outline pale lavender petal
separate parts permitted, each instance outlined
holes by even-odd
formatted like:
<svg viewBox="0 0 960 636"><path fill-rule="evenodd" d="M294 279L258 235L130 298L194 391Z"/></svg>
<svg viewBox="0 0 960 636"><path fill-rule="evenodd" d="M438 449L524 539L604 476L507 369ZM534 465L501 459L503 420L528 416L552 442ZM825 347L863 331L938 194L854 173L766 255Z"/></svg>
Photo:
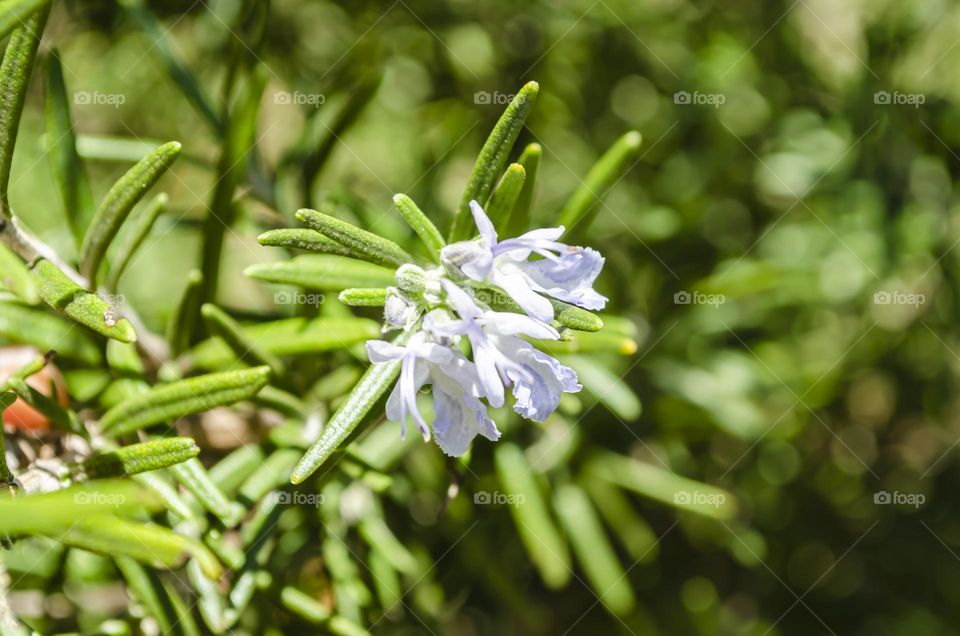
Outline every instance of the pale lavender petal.
<svg viewBox="0 0 960 636"><path fill-rule="evenodd" d="M396 360L402 358L405 352L405 348L393 344L382 340L367 340L366 345L368 356L371 363L383 363Z"/></svg>
<svg viewBox="0 0 960 636"><path fill-rule="evenodd" d="M439 364L446 364L452 361L453 357L453 353L450 348L436 343L428 342L422 342L413 347L414 355L419 359Z"/></svg>
<svg viewBox="0 0 960 636"><path fill-rule="evenodd" d="M442 285L447 297L449 303L461 318L466 319L479 317L482 313L480 309L469 295L465 291L455 284L447 280L443 280Z"/></svg>
<svg viewBox="0 0 960 636"><path fill-rule="evenodd" d="M451 364L433 367L432 371L435 418L433 425L435 440L445 453L452 456L459 456L465 453L474 437L479 433L493 441L499 439L500 434L492 420L488 417L486 406L478 399L479 380L475 365L459 355Z"/></svg>
<svg viewBox="0 0 960 636"><path fill-rule="evenodd" d="M513 384L513 393L515 400L514 410L523 416L534 421L543 422L557 409L562 392L578 392L582 388L574 371L550 356L537 350L525 342L516 338L511 338L505 342L500 338L501 350L509 351L512 359L524 373L511 369L506 371Z"/></svg>
<svg viewBox="0 0 960 636"><path fill-rule="evenodd" d="M429 378L429 372L425 364L418 362L413 356L405 357L401 370L400 381L401 400L404 406L404 411L409 412L417 424L425 441L429 441L430 433L429 428L418 408L416 401L418 392Z"/></svg>
<svg viewBox="0 0 960 636"><path fill-rule="evenodd" d="M459 457L466 453L477 432L474 425L475 417L472 411L467 408L464 402L453 395L445 392L434 384L433 393L435 417L433 424L434 438L444 453L450 456Z"/></svg>
<svg viewBox="0 0 960 636"><path fill-rule="evenodd" d="M497 242L497 233L491 221L477 201L471 200L469 204L474 220L479 232L482 241L487 248L492 248Z"/></svg>
<svg viewBox="0 0 960 636"><path fill-rule="evenodd" d="M485 338L483 342L477 343L472 341L474 358L481 386L488 401L492 407L497 408L504 404L504 391L502 381L497 369L497 351Z"/></svg>
<svg viewBox="0 0 960 636"><path fill-rule="evenodd" d="M447 245L441 249L441 262L448 268L458 271L469 278L478 281L484 280L491 268L493 260L493 254L489 247L476 240L458 242Z"/></svg>
<svg viewBox="0 0 960 636"><path fill-rule="evenodd" d="M554 228L543 228L530 231L518 237L504 240L496 245L493 250L494 256L502 256L514 261L526 261L534 251L542 252L549 249L561 249L564 245L557 243L565 229L561 226Z"/></svg>
<svg viewBox="0 0 960 636"><path fill-rule="evenodd" d="M592 285L598 276L604 264L604 258L592 248L567 248L558 259L545 259L516 265L528 278L532 287L561 300L589 309L604 309L607 299L592 289Z"/></svg>
<svg viewBox="0 0 960 636"><path fill-rule="evenodd" d="M505 267L495 267L491 272L491 280L505 291L523 310L533 317L544 322L550 322L554 317L554 311L550 301L534 291L531 287L527 276L515 267L511 268Z"/></svg>
<svg viewBox="0 0 960 636"><path fill-rule="evenodd" d="M521 334L540 339L557 340L561 335L551 326L527 315L507 312L488 312L484 318L490 330L503 335L514 335Z"/></svg>

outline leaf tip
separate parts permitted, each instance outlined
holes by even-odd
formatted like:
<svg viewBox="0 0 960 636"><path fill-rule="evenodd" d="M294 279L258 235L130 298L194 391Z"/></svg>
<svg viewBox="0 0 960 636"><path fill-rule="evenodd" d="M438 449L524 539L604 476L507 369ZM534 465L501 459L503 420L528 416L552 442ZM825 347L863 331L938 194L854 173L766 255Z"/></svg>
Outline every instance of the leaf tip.
<svg viewBox="0 0 960 636"><path fill-rule="evenodd" d="M642 136L640 132L635 130L632 130L624 134L623 139L625 144L632 150L638 150L642 143Z"/></svg>

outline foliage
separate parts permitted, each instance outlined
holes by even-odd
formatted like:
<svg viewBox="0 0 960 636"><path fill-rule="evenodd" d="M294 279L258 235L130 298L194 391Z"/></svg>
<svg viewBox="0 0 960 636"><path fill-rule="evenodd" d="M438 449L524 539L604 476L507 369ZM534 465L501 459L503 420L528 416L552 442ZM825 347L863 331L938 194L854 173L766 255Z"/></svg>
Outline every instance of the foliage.
<svg viewBox="0 0 960 636"><path fill-rule="evenodd" d="M956 634L957 520L949 495L956 480L954 408L956 270L954 177L958 134L956 7L934 3L782 3L702 7L686 2L289 3L49 2L2 0L0 34L7 38L0 82L0 355L13 359L16 344L33 348L11 369L0 356L0 406L10 419L29 403L43 425L7 425L0 465L0 633L437 633ZM585 391L566 395L545 424L528 423L506 407L490 411L503 436L452 459L381 417L400 365L369 365L362 344L380 338L382 310L406 263L435 266L442 247L473 234L470 201L479 201L504 237L562 224L570 244L593 246L608 259L596 287L612 301L602 314L554 303L559 340L533 343L577 372ZM498 311L519 312L513 299L492 288L479 300Z"/></svg>

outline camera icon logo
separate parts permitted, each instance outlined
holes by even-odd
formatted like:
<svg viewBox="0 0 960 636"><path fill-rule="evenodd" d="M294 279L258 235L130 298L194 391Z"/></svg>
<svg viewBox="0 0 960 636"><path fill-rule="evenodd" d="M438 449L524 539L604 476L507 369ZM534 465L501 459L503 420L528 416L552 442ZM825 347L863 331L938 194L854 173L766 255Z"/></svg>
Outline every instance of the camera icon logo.
<svg viewBox="0 0 960 636"><path fill-rule="evenodd" d="M86 105L92 103L92 98L91 93L85 91L81 91L74 94L74 103L80 105Z"/></svg>
<svg viewBox="0 0 960 636"><path fill-rule="evenodd" d="M673 99L675 104L685 105L691 103L691 94L686 91L679 91L674 94Z"/></svg>
<svg viewBox="0 0 960 636"><path fill-rule="evenodd" d="M481 491L474 494L474 504L485 505L492 503L492 497L490 493L485 491Z"/></svg>
<svg viewBox="0 0 960 636"><path fill-rule="evenodd" d="M292 93L285 91L280 91L275 94L274 99L274 103L281 105L288 105L292 103Z"/></svg>
<svg viewBox="0 0 960 636"><path fill-rule="evenodd" d="M892 497L890 493L886 491L879 491L874 494L874 504L890 504L892 500Z"/></svg>
<svg viewBox="0 0 960 636"><path fill-rule="evenodd" d="M484 91L477 91L474 95L474 103L480 105L492 104L492 96L490 92Z"/></svg>
<svg viewBox="0 0 960 636"><path fill-rule="evenodd" d="M674 494L673 500L675 504L680 505L689 505L692 501L692 496L690 492L686 491L679 491Z"/></svg>
<svg viewBox="0 0 960 636"><path fill-rule="evenodd" d="M892 300L892 296L890 292L886 291L875 292L873 299L874 304L881 305L886 305L891 304Z"/></svg>
<svg viewBox="0 0 960 636"><path fill-rule="evenodd" d="M880 105L884 105L891 104L892 99L891 94L887 91L877 91L874 95L874 103Z"/></svg>
<svg viewBox="0 0 960 636"><path fill-rule="evenodd" d="M691 303L692 297L690 293L686 291L679 291L674 294L674 303L681 305L687 305Z"/></svg>

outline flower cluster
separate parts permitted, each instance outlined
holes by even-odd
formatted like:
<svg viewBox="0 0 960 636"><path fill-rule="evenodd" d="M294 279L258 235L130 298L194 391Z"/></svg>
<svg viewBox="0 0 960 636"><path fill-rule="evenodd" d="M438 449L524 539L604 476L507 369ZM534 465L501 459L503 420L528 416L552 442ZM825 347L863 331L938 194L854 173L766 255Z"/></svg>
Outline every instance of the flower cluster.
<svg viewBox="0 0 960 636"><path fill-rule="evenodd" d="M561 335L554 326L553 298L591 310L603 309L607 299L591 288L605 261L596 250L559 243L564 227L541 229L500 241L490 220L477 201L469 203L480 238L448 245L441 250L441 267L425 270L409 264L397 269L397 287L388 289L384 330L402 329L409 334L403 346L376 339L366 343L372 364L400 361L400 377L387 401L386 414L391 421L399 421L404 436L408 415L415 421L425 440L430 440L430 428L417 407L416 396L423 387L431 384L434 408L433 435L442 450L453 457L464 454L477 433L495 442L501 435L487 411L487 405L496 408L504 405L506 387L512 390L515 411L526 418L543 423L558 406L562 392L577 392L582 388L574 371L519 336L557 341ZM526 313L496 310L484 299L497 294ZM469 344L472 361L461 352L462 340Z"/></svg>

